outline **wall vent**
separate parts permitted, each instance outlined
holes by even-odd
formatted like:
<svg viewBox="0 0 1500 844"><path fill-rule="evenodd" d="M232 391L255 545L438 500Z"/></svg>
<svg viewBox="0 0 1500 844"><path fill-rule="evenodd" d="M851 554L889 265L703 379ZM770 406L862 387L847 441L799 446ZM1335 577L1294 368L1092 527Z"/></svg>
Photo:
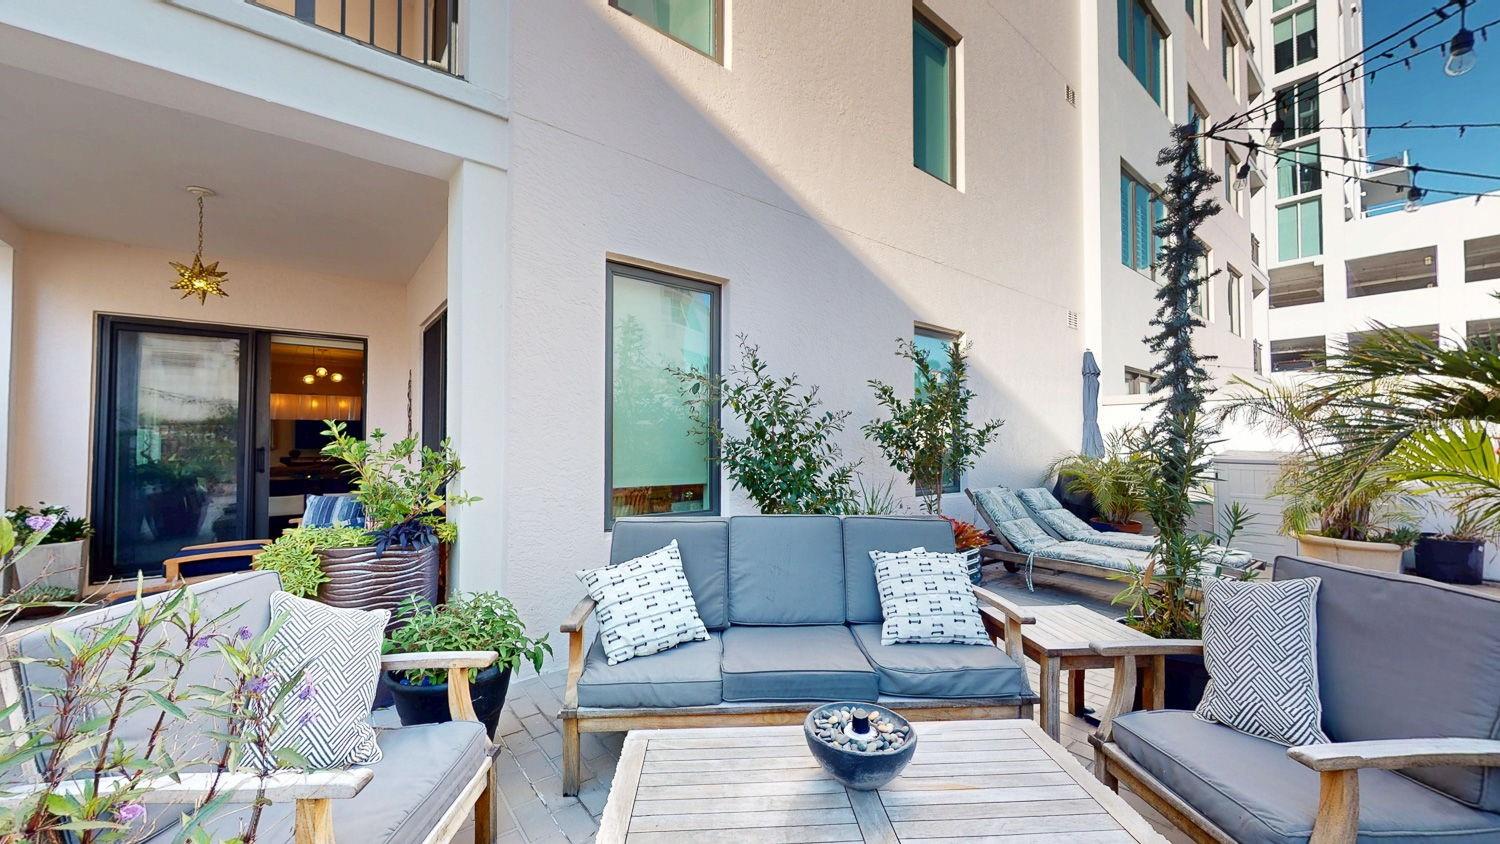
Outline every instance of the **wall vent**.
<svg viewBox="0 0 1500 844"><path fill-rule="evenodd" d="M1075 311L1069 310L1067 316L1067 322L1069 329L1078 330L1078 313Z"/></svg>
<svg viewBox="0 0 1500 844"><path fill-rule="evenodd" d="M1066 100L1070 106L1077 107L1077 95L1075 89L1070 85L1066 85Z"/></svg>

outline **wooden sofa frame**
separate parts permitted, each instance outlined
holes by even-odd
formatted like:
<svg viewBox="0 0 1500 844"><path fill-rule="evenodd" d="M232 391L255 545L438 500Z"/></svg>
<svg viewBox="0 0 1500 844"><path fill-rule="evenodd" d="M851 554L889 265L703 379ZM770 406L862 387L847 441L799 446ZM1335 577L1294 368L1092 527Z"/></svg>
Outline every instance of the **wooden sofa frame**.
<svg viewBox="0 0 1500 844"><path fill-rule="evenodd" d="M1392 769L1457 765L1466 766L1500 767L1500 741L1462 738L1415 738L1331 743L1288 748L1288 756L1320 774L1320 797L1309 844L1352 844L1357 840L1359 811L1359 769ZM1090 642L1095 654L1113 659L1114 681L1110 703L1089 743L1094 747L1094 775L1109 788L1117 791L1121 782L1195 841L1217 844L1235 844L1235 840L1125 754L1113 740L1113 720L1133 709L1137 677L1136 657L1145 654L1157 663L1174 654L1203 654L1200 640L1159 640L1155 643L1127 642ZM1163 709L1161 684L1147 690L1146 709Z"/></svg>
<svg viewBox="0 0 1500 844"><path fill-rule="evenodd" d="M332 816L333 800L353 798L373 779L374 772L367 768L305 772L281 771L264 777L251 773L188 773L147 781L136 799L143 804L188 804L202 799L211 792L230 804L249 804L261 800L274 804L294 801L294 834L296 844L336 844ZM497 792L495 759L501 748L491 743L483 765L467 782L420 844L447 844L465 825L471 809L474 815L474 841L480 844L493 844L497 837L495 796ZM449 715L455 720L478 721L468 681L468 668L486 669L499 658L495 651L447 651L381 655L380 670L447 669ZM17 662L19 639L35 631L35 627L11 632L0 638L0 710L23 701ZM26 798L45 786L37 782L21 782L0 789L0 804ZM6 725L15 732L25 728L24 706L14 705ZM23 767L32 780L37 779L32 766ZM100 787L106 790L117 786L106 779Z"/></svg>
<svg viewBox="0 0 1500 844"><path fill-rule="evenodd" d="M708 727L800 725L815 702L756 702L709 706L666 708L619 708L579 707L578 686L587 649L583 629L596 604L593 598L584 597L559 628L569 636L568 670L560 718L563 729L563 794L576 795L581 783L580 736L586 732L619 732L637 729L663 729ZM1033 693L1009 702L997 699L920 700L892 708L913 721L1031 718L1038 697ZM974 590L988 635L1023 669L1025 664L1021 648L1021 625L1036 622L1026 610L977 585Z"/></svg>

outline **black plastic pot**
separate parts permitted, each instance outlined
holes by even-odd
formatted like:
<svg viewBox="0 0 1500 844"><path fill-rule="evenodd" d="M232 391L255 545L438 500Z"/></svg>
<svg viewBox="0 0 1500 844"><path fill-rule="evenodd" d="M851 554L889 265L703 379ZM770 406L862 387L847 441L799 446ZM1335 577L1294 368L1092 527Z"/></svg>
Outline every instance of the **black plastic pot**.
<svg viewBox="0 0 1500 844"><path fill-rule="evenodd" d="M396 672L384 672L381 676L381 687L392 695L401 723L406 726L431 723L443 723L451 720L448 707L446 683L430 685L410 685L399 680ZM492 737L495 733L500 713L504 705L511 676L511 668L491 667L480 672L469 684L475 712Z"/></svg>
<svg viewBox="0 0 1500 844"><path fill-rule="evenodd" d="M1484 563L1484 542L1479 540L1455 540L1441 539L1431 535L1424 535L1415 545L1415 567L1417 575L1442 582L1455 584L1478 585L1482 583Z"/></svg>

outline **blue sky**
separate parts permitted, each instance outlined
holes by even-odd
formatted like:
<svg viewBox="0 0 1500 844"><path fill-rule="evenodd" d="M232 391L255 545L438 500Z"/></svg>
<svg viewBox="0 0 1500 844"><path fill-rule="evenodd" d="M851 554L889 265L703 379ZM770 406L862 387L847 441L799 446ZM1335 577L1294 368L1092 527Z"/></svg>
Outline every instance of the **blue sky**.
<svg viewBox="0 0 1500 844"><path fill-rule="evenodd" d="M1366 78L1367 124L1500 122L1500 24L1489 28L1489 40L1477 39L1478 64L1463 77L1451 78L1443 74L1444 56L1437 50L1414 59L1410 71L1399 65L1377 74L1373 84ZM1368 140L1370 158L1380 158L1409 148L1415 162L1422 166L1500 174L1500 129L1470 130L1461 140L1456 130L1375 130ZM1364 40L1367 45L1397 30L1437 4L1415 0L1366 0L1364 4ZM1418 179L1421 187L1476 191L1500 190L1500 180L1486 181L1423 173ZM1470 30L1500 17L1500 0L1474 0L1467 11ZM1450 39L1458 27L1456 16L1418 39L1419 48ZM1395 55L1399 57L1412 51L1403 40ZM1372 66L1389 61L1371 56ZM1431 196L1430 201L1442 201L1453 197Z"/></svg>

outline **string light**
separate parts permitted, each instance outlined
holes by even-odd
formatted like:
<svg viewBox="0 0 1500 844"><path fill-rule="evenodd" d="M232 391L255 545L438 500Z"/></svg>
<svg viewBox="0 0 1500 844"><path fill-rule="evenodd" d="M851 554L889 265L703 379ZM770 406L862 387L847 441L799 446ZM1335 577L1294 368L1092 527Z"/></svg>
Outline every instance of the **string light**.
<svg viewBox="0 0 1500 844"><path fill-rule="evenodd" d="M1475 34L1467 28L1465 19L1467 7L1467 0L1460 9L1460 27L1449 43L1447 50L1447 58L1444 69L1445 74L1450 77L1462 76L1472 70L1477 62L1474 50L1475 44Z"/></svg>

